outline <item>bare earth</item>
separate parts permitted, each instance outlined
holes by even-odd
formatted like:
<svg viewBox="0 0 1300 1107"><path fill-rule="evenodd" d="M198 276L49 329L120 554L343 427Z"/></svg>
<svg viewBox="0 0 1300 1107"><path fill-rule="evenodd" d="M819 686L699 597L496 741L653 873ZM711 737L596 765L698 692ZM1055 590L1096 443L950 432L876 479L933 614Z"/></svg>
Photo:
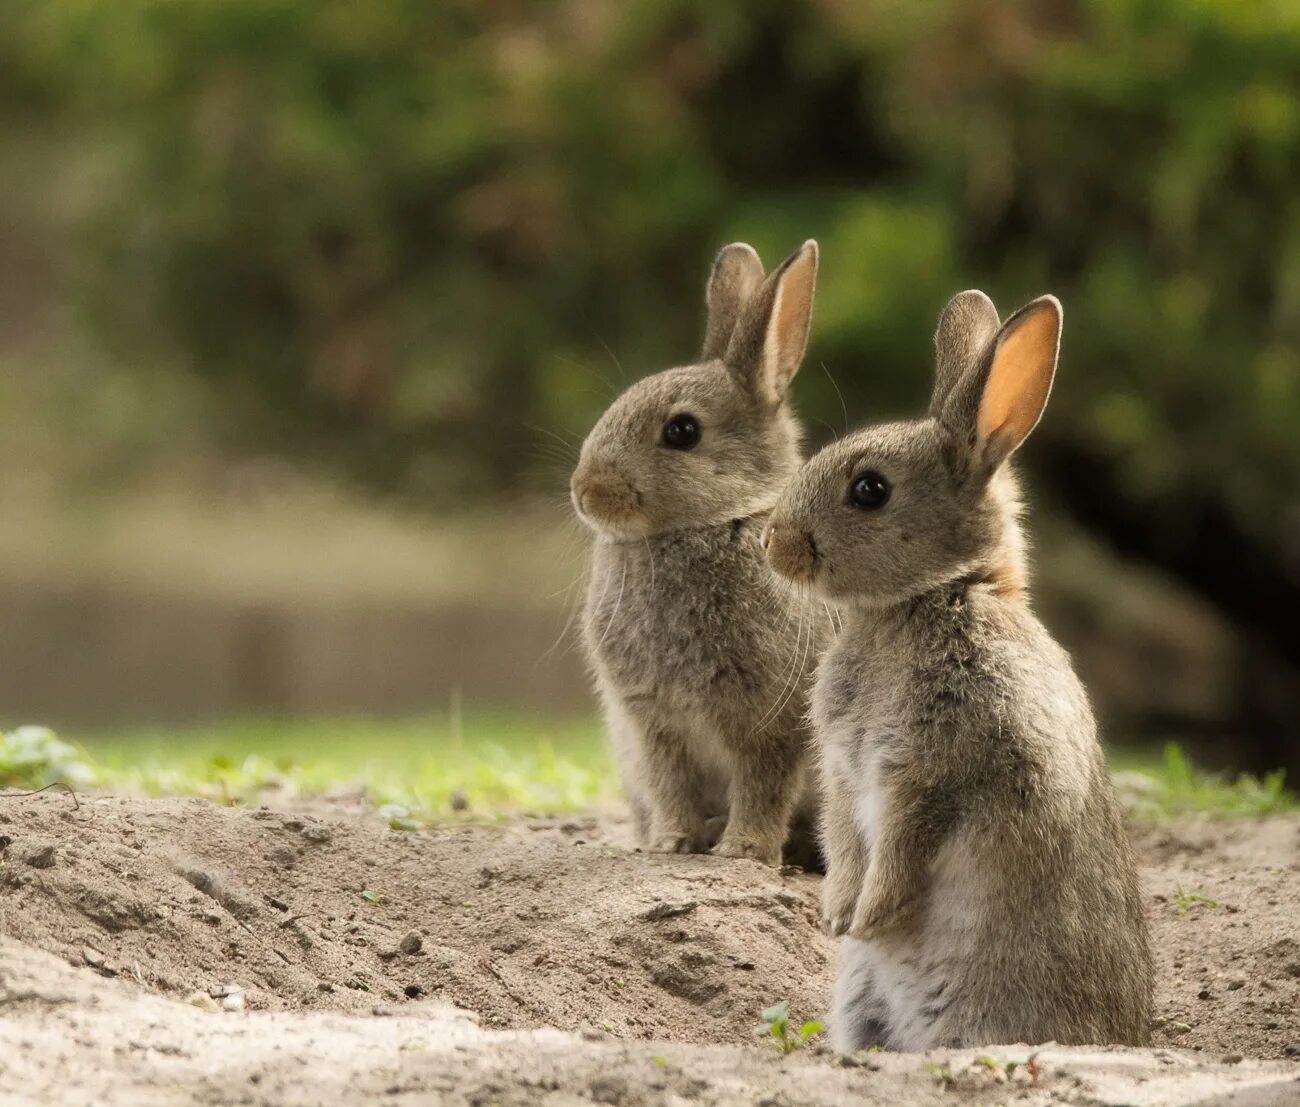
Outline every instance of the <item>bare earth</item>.
<svg viewBox="0 0 1300 1107"><path fill-rule="evenodd" d="M1158 964L1156 1026L1152 1050L1042 1049L1035 1076L1022 1066L1008 1078L977 1058L1024 1061L1033 1051L1016 1045L918 1055L873 1054L847 1066L816 1045L785 1057L752 1034L762 1009L784 998L798 1019L820 1016L831 978L833 946L817 929L817 877L778 873L747 861L647 856L627 851L620 822L590 819L400 833L343 805L298 812L222 808L197 800L145 800L43 794L0 804L0 1104L68 1104L678 1104L992 1103L1252 1107L1300 1104L1300 1026L1300 819L1285 816L1257 822L1188 822L1134 833L1142 857ZM207 996L230 985L243 989L228 1012Z"/></svg>

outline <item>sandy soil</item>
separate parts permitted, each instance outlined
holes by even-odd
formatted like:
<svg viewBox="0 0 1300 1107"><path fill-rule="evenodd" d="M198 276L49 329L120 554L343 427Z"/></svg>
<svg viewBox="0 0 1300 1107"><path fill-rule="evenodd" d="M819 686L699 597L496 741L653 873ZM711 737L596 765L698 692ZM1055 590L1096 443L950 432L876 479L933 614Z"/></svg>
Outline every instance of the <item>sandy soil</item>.
<svg viewBox="0 0 1300 1107"><path fill-rule="evenodd" d="M1193 823L1137 832L1159 964L1154 1050L1045 1051L1037 1087L1023 1068L1007 1083L968 1054L873 1056L869 1067L847 1068L816 1048L784 1058L752 1034L761 1009L784 998L801 1019L822 1013L834 949L817 928L817 877L771 871L748 861L647 856L626 851L618 821L571 820L402 834L341 807L311 813L224 809L198 800L69 799L47 793L0 805L0 1101L43 1103L675 1103L971 1102L1300 1104L1300 1062L1286 1048L1300 1041L1300 819ZM215 1010L233 984L243 1011ZM1029 1051L1005 1046L992 1055L1013 1060Z"/></svg>

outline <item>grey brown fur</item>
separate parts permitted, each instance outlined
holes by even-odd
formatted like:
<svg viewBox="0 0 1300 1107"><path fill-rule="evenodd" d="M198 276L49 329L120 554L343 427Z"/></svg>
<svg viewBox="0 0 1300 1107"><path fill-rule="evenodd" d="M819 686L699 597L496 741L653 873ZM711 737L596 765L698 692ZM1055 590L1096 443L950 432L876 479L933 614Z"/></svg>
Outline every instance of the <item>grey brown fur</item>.
<svg viewBox="0 0 1300 1107"><path fill-rule="evenodd" d="M963 293L945 311L936 337L938 372L930 417L856 432L805 464L773 513L768 556L775 569L839 606L845 622L818 669L812 710L825 789L823 832L829 867L823 911L830 932L844 934L830 1015L833 1042L841 1052L879 1045L904 1050L1004 1042L1143 1043L1148 1037L1152 980L1147 928L1130 848L1124 835L1087 698L1066 656L1027 606L1017 490L1004 462L1037 422L1055 373L1060 305L1045 296L1000 325L992 304L980 293ZM853 477L869 470L883 474L893 488L884 506L864 510L848 498Z"/></svg>
<svg viewBox="0 0 1300 1107"><path fill-rule="evenodd" d="M704 851L779 864L792 820L804 829L791 840L791 858L809 865L815 856L813 792L806 779L807 693L826 619L825 610L772 577L764 562L760 531L782 487L799 466L801 433L785 396L807 340L817 259L816 244L809 242L766 279L754 250L737 244L721 251L709 283L704 361L653 375L631 386L605 413L584 443L571 488L576 512L596 533L582 630L641 842L656 851ZM686 413L700 426L699 445L686 451L664 445L665 423Z"/></svg>

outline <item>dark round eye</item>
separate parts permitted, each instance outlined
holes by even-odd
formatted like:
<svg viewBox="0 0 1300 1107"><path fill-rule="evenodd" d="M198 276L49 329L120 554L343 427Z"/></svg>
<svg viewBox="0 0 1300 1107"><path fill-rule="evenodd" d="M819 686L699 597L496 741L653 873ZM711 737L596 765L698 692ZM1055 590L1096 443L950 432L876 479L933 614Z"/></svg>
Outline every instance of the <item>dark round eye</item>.
<svg viewBox="0 0 1300 1107"><path fill-rule="evenodd" d="M672 417L664 426L663 435L663 443L670 448L681 450L688 450L697 445L700 439L700 429L694 417L688 414L681 414Z"/></svg>
<svg viewBox="0 0 1300 1107"><path fill-rule="evenodd" d="M879 472L867 471L853 478L849 490L849 500L856 507L871 510L880 508L890 499L891 485Z"/></svg>

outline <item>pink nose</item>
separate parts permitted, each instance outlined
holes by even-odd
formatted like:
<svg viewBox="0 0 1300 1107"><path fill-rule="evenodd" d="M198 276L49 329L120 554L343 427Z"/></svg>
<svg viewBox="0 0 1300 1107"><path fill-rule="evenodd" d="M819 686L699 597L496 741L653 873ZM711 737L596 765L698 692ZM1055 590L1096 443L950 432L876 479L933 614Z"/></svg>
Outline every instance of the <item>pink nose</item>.
<svg viewBox="0 0 1300 1107"><path fill-rule="evenodd" d="M773 528L773 524L769 521L763 528L760 535L760 545L763 550L767 550L771 540Z"/></svg>

